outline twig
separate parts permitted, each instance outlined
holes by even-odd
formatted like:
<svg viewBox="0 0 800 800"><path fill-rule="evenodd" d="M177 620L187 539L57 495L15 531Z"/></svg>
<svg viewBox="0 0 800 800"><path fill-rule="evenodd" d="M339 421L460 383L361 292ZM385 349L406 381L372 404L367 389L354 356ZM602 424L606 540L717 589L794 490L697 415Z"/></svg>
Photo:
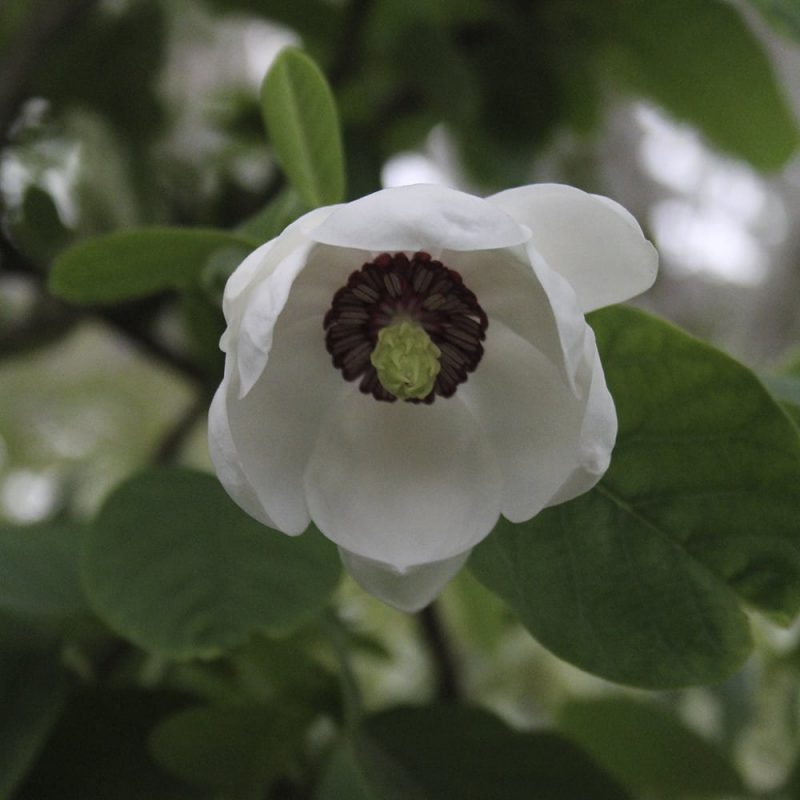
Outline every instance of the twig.
<svg viewBox="0 0 800 800"><path fill-rule="evenodd" d="M432 603L417 614L421 630L426 641L431 658L435 666L437 678L437 698L443 701L452 702L460 700L463 694L457 666L457 661L448 641L436 604Z"/></svg>

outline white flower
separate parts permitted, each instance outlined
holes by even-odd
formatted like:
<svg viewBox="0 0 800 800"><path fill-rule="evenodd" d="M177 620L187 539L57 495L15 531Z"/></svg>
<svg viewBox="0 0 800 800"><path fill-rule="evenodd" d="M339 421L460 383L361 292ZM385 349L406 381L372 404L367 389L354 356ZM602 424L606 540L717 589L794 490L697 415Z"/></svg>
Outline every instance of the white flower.
<svg viewBox="0 0 800 800"><path fill-rule="evenodd" d="M490 532L501 515L516 523L591 489L607 468L618 425L592 333L583 316L587 311L634 296L652 285L658 257L631 215L616 203L563 185L523 186L483 199L443 187L423 185L387 189L347 204L313 210L250 255L232 275L225 289L224 310L228 326L220 345L227 354L224 378L210 409L210 450L218 476L234 500L254 518L289 535L301 534L311 522L339 547L345 567L366 590L400 609L416 610L429 603L465 562L471 549Z"/></svg>

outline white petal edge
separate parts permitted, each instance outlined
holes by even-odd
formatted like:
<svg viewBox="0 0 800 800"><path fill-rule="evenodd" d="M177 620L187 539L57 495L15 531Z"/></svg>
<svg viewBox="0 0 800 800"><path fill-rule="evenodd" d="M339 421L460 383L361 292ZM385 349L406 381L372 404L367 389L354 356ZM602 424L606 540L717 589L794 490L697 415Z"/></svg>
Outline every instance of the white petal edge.
<svg viewBox="0 0 800 800"><path fill-rule="evenodd" d="M277 266L296 248L308 242L310 233L339 206L326 206L310 211L291 224L278 236L261 245L246 257L231 275L226 283L223 296L223 309L228 325L238 325L237 309L242 309L244 303L237 303L247 292L272 273Z"/></svg>
<svg viewBox="0 0 800 800"><path fill-rule="evenodd" d="M284 319L279 320L275 333L275 343L264 371L247 396L239 397L235 376L228 387L227 412L232 444L235 449L241 470L266 513L274 522L273 527L290 535L301 534L310 522L304 491L303 473L317 438L325 414L343 383L340 373L331 365L318 318L308 319L288 325Z"/></svg>
<svg viewBox="0 0 800 800"><path fill-rule="evenodd" d="M374 252L413 251L424 250L437 257L443 249L463 251L492 249L522 244L530 238L530 231L494 204L481 198L440 185L418 184L384 189L339 207L323 222L309 234L315 241L335 246L355 248Z"/></svg>
<svg viewBox="0 0 800 800"><path fill-rule="evenodd" d="M576 394L575 376L583 357L583 341L586 322L571 285L550 267L530 243L524 246L498 250L467 253L445 252L442 259L462 275L465 285L474 292L490 320L489 332L495 319L533 345L556 365L566 381Z"/></svg>
<svg viewBox="0 0 800 800"><path fill-rule="evenodd" d="M469 556L470 550L447 559L417 566L401 572L383 563L362 557L340 547L339 552L346 570L363 589L377 598L399 610L412 613L420 610L432 602L445 586L463 567Z"/></svg>
<svg viewBox="0 0 800 800"><path fill-rule="evenodd" d="M491 320L487 333L484 356L476 371L458 390L460 397L472 410L487 432L503 476L502 515L514 522L522 522L538 514L580 465L579 441L589 386L589 370L581 370L577 378L582 398L577 396L558 368L534 346L495 320Z"/></svg>
<svg viewBox="0 0 800 800"><path fill-rule="evenodd" d="M216 391L209 410L208 425L208 436L209 454L217 476L228 494L245 512L266 526L275 528L275 524L263 507L255 490L247 478L240 462L238 453L231 434L228 418L226 397L229 389L226 377Z"/></svg>
<svg viewBox="0 0 800 800"><path fill-rule="evenodd" d="M578 466L550 500L547 506L553 506L572 499L588 491L598 483L609 467L618 429L618 421L613 399L608 390L593 331L587 326L586 350L587 368L590 372L588 398L580 432Z"/></svg>
<svg viewBox="0 0 800 800"><path fill-rule="evenodd" d="M638 223L628 211L611 199L587 193L573 187L559 184L538 184L506 190L487 199L531 230L531 242L551 268L560 273L573 287L584 312L629 299L643 292L652 285L656 277L658 258L655 248L644 236Z"/></svg>
<svg viewBox="0 0 800 800"><path fill-rule="evenodd" d="M354 554L390 565L401 572L425 563L448 559L474 546L490 532L500 515L501 475L485 432L459 398L438 399L431 405L378 402L349 385L323 425L305 474L306 498L313 521L326 537Z"/></svg>

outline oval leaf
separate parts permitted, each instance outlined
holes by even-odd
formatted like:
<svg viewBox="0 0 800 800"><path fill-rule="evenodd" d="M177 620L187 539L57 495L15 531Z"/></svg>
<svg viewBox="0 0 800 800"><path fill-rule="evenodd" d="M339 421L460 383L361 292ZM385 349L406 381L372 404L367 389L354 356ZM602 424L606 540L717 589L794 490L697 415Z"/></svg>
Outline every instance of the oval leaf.
<svg viewBox="0 0 800 800"><path fill-rule="evenodd" d="M281 634L298 626L323 608L338 581L341 566L334 546L314 531L294 539L260 525L239 509L211 476L184 469L163 469L141 474L119 487L107 501L87 535L82 555L82 573L87 594L96 613L116 631L144 648L172 658L209 657L241 644L255 629Z"/></svg>
<svg viewBox="0 0 800 800"><path fill-rule="evenodd" d="M569 702L562 708L559 717L559 728L637 796L668 798L694 798L739 796L746 793L742 779L722 752L663 709L651 703L639 702L629 698L618 697Z"/></svg>
<svg viewBox="0 0 800 800"><path fill-rule="evenodd" d="M360 771L351 775L363 775L376 796L386 800L451 800L455 798L474 800L497 800L499 795L505 800L559 800L588 797L594 800L623 800L629 796L577 746L555 734L545 732L521 733L509 729L501 720L480 709L454 706L433 706L421 708L401 708L379 714L365 721L358 749ZM359 797L370 797L361 786Z"/></svg>
<svg viewBox="0 0 800 800"><path fill-rule="evenodd" d="M49 281L49 288L56 295L73 303L86 304L107 304L141 297L168 289L179 289L198 280L210 255L222 248L236 248L239 261L258 244L245 236L232 234L222 230L202 229L160 228L156 227L126 230L88 239L66 250L55 260Z"/></svg>
<svg viewBox="0 0 800 800"><path fill-rule="evenodd" d="M305 204L311 208L340 202L344 196L344 160L336 105L326 80L312 60L298 49L288 47L279 54L266 76L261 88L261 102L264 121L277 160Z"/></svg>
<svg viewBox="0 0 800 800"><path fill-rule="evenodd" d="M609 387L617 405L620 428L610 470L593 491L518 526L504 521L475 552L470 565L479 579L516 609L523 623L546 647L577 666L611 680L652 689L719 681L738 668L751 649L748 624L740 601L787 620L798 611L800 599L800 440L793 425L751 372L728 357L667 324L632 309L613 308L592 315Z"/></svg>
<svg viewBox="0 0 800 800"><path fill-rule="evenodd" d="M766 55L757 39L733 5L721 1L671 0L667 3L654 3L647 0L634 0L623 4L613 29L613 55L622 77L633 89L652 98L676 116L697 126L714 145L749 162L756 168L770 171L781 167L794 153L798 143L797 127ZM609 30L607 18L598 20L604 32Z"/></svg>
<svg viewBox="0 0 800 800"><path fill-rule="evenodd" d="M28 616L68 616L88 609L79 578L78 562L82 527L74 523L60 522L50 522L24 526L0 525L0 609L10 613Z"/></svg>

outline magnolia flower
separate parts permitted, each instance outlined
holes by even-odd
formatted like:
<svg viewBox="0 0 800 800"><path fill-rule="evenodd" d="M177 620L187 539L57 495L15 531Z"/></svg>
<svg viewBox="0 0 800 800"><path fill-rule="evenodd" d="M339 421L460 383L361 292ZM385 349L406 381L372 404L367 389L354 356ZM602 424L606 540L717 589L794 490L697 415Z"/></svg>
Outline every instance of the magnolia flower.
<svg viewBox="0 0 800 800"><path fill-rule="evenodd" d="M223 304L228 327L220 343L227 356L224 377L210 408L210 451L218 476L232 498L254 518L287 534L299 535L312 523L338 546L346 569L364 589L398 608L415 611L430 602L464 564L472 548L491 532L501 514L516 523L591 489L607 469L617 430L616 414L585 312L632 297L648 288L655 278L657 255L632 216L614 201L560 185L534 185L509 190L484 199L440 186L417 185L383 190L350 203L311 211L247 257L227 281Z"/></svg>

